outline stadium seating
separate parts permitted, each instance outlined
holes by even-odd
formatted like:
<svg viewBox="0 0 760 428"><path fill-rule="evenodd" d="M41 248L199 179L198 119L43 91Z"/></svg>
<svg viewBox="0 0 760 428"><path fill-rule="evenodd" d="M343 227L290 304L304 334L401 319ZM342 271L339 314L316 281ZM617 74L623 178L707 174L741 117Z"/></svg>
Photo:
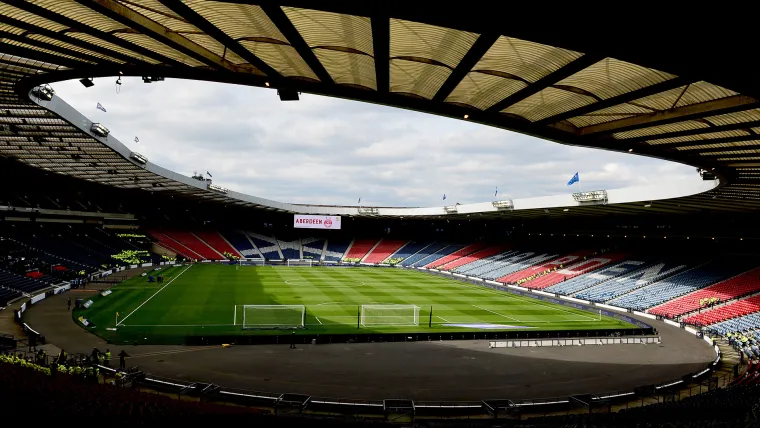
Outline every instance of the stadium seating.
<svg viewBox="0 0 760 428"><path fill-rule="evenodd" d="M190 232L186 231L166 231L165 234L198 255L201 260L219 260L224 259L224 256L199 239L197 236Z"/></svg>
<svg viewBox="0 0 760 428"><path fill-rule="evenodd" d="M672 318L693 311L700 309L701 303L705 299L716 298L723 302L738 298L746 295L760 291L760 268L756 268L735 277L667 302L648 310L649 313L665 316Z"/></svg>
<svg viewBox="0 0 760 428"><path fill-rule="evenodd" d="M402 266L408 267L446 247L446 244L438 243L432 243L419 250L413 254L406 257L404 259L401 263Z"/></svg>
<svg viewBox="0 0 760 428"><path fill-rule="evenodd" d="M9 302L21 296L23 294L19 291L1 287L0 285L0 307L4 307L8 305Z"/></svg>
<svg viewBox="0 0 760 428"><path fill-rule="evenodd" d="M279 246L284 259L301 259L301 243L300 239L293 241L285 241L277 238L278 247Z"/></svg>
<svg viewBox="0 0 760 428"><path fill-rule="evenodd" d="M439 268L447 263L452 262L458 259L478 251L484 248L486 244L480 243L476 243L474 244L468 245L446 256L440 258L424 266L426 268Z"/></svg>
<svg viewBox="0 0 760 428"><path fill-rule="evenodd" d="M218 232L210 230L196 231L194 235L204 242L207 245L223 255L226 253L241 257L243 256L228 242Z"/></svg>
<svg viewBox="0 0 760 428"><path fill-rule="evenodd" d="M571 264L561 269L552 270L535 278L521 284L527 288L538 289L544 289L550 286L561 282L595 270L607 265L624 259L627 255L618 253L606 253L599 254L586 258L582 261Z"/></svg>
<svg viewBox="0 0 760 428"><path fill-rule="evenodd" d="M254 247L250 240L242 233L230 231L222 232L222 235L235 249L241 255L246 258L260 258L260 254Z"/></svg>
<svg viewBox="0 0 760 428"><path fill-rule="evenodd" d="M507 246L503 245L498 246L490 246L462 257L439 266L439 269L450 271L458 269L474 263L474 262L482 260L501 253L506 250Z"/></svg>
<svg viewBox="0 0 760 428"><path fill-rule="evenodd" d="M342 260L343 256L350 245L350 241L343 240L327 239L327 246L324 253L324 260L334 262Z"/></svg>
<svg viewBox="0 0 760 428"><path fill-rule="evenodd" d="M35 279L23 276L4 270L0 270L0 286L10 289L12 289L27 293L31 293L38 290L51 286L51 282L40 279Z"/></svg>
<svg viewBox="0 0 760 428"><path fill-rule="evenodd" d="M453 269L453 272L475 276L479 276L491 270L491 266L496 262L504 259L511 255L518 253L517 251L511 250L505 250L459 267Z"/></svg>
<svg viewBox="0 0 760 428"><path fill-rule="evenodd" d="M704 265L686 271L669 278L622 296L609 302L609 304L642 311L665 302L669 300L706 287L715 283L726 279L745 271L750 267L747 260L729 258L722 260L710 262Z"/></svg>
<svg viewBox="0 0 760 428"><path fill-rule="evenodd" d="M732 332L747 331L760 327L760 312L756 312L748 315L734 318L718 323L711 325L708 330L721 335Z"/></svg>
<svg viewBox="0 0 760 428"><path fill-rule="evenodd" d="M499 282L510 284L514 284L521 280L525 280L539 273L556 268L560 269L584 257L591 255L592 251L588 250L582 250L560 257L551 259L544 262L538 262L528 267L510 274L501 277L496 280Z"/></svg>
<svg viewBox="0 0 760 428"><path fill-rule="evenodd" d="M638 269L639 269L647 263L639 260L626 260L606 268L598 272L578 276L548 287L545 291L567 295L573 294L600 284L611 279L622 276Z"/></svg>
<svg viewBox="0 0 760 428"><path fill-rule="evenodd" d="M444 246L411 264L410 267L423 267L428 264L463 248L463 245L444 245Z"/></svg>
<svg viewBox="0 0 760 428"><path fill-rule="evenodd" d="M367 263L382 263L405 245L408 242L404 240L392 240L382 239L369 254L365 257L364 262Z"/></svg>
<svg viewBox="0 0 760 428"><path fill-rule="evenodd" d="M387 260L405 260L423 250L431 244L428 242L408 242L408 243L388 257Z"/></svg>
<svg viewBox="0 0 760 428"><path fill-rule="evenodd" d="M675 274L682 271L690 266L675 260L674 262L665 262L649 263L620 277L609 280L576 293L575 297L588 300L595 302L605 302L657 281Z"/></svg>
<svg viewBox="0 0 760 428"><path fill-rule="evenodd" d="M157 240L159 245L185 258L190 259L203 259L199 255L170 237L163 233L158 231L149 231L148 233Z"/></svg>
<svg viewBox="0 0 760 428"><path fill-rule="evenodd" d="M557 254L549 254L545 253L537 254L533 252L516 252L508 257L494 262L487 271L479 275L475 275L489 280L493 280L525 269L538 263L555 258Z"/></svg>
<svg viewBox="0 0 760 428"><path fill-rule="evenodd" d="M303 257L306 259L320 260L322 256L323 251L325 244L325 240L318 238L303 238L301 241L302 245Z"/></svg>
<svg viewBox="0 0 760 428"><path fill-rule="evenodd" d="M756 295L751 297L731 302L721 306L709 309L706 309L702 312L688 317L682 320L688 324L704 326L716 323L730 319L747 315L760 311L760 296Z"/></svg>
<svg viewBox="0 0 760 428"><path fill-rule="evenodd" d="M271 260L280 260L284 258L280 251L279 245L276 239L247 231L247 235L256 247L261 255L266 259Z"/></svg>
<svg viewBox="0 0 760 428"><path fill-rule="evenodd" d="M353 242L345 256L344 259L353 260L359 260L363 259L378 242L378 239L358 239Z"/></svg>

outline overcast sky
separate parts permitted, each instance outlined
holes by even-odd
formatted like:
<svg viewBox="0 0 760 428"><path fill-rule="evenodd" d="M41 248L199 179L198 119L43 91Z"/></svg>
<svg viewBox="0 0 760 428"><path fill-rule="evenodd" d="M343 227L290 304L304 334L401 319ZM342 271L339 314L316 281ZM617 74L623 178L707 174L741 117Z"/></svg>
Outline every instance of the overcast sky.
<svg viewBox="0 0 760 428"><path fill-rule="evenodd" d="M700 180L693 167L637 156L566 146L486 126L389 107L304 94L298 102L280 102L275 90L173 79L144 85L140 78L123 78L120 94L116 94L114 78L98 78L92 88L85 88L76 80L52 85L59 96L94 121L102 122L116 138L152 162L185 175L210 172L216 185L249 194L285 202L354 205L361 196L362 205L395 206L441 206L443 193L447 196L446 204L492 201L496 186L500 196L514 198L562 194L579 189L577 183L568 189L567 182L578 171L584 190L607 189L669 182L675 180ZM107 113L95 108L101 102Z"/></svg>

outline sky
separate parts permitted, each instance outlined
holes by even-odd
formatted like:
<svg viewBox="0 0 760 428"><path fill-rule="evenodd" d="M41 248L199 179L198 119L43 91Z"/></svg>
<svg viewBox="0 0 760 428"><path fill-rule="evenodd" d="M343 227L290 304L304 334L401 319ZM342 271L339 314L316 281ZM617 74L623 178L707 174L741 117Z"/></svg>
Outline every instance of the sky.
<svg viewBox="0 0 760 428"><path fill-rule="evenodd" d="M214 184L247 194L283 202L350 205L381 206L438 206L455 202L464 203L492 201L497 187L499 199L556 195L573 191L605 189L660 184L677 180L700 180L693 167L634 155L585 148L571 147L492 127L396 108L306 94L297 102L280 102L276 90L224 84L173 79L146 84L139 78L124 78L118 95L114 78L95 78L95 86L86 89L76 80L53 84L56 94L93 121L103 123L118 140L156 164L185 175L211 172ZM582 183L567 187L567 182L578 171ZM96 109L100 102L107 112Z"/></svg>

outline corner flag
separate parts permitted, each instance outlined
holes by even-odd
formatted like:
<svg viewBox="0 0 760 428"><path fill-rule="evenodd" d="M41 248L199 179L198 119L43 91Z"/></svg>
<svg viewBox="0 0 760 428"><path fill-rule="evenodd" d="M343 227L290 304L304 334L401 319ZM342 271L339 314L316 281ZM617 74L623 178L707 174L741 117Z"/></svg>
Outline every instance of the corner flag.
<svg viewBox="0 0 760 428"><path fill-rule="evenodd" d="M579 175L577 171L575 174L570 180L567 185L569 186L577 182L579 182Z"/></svg>

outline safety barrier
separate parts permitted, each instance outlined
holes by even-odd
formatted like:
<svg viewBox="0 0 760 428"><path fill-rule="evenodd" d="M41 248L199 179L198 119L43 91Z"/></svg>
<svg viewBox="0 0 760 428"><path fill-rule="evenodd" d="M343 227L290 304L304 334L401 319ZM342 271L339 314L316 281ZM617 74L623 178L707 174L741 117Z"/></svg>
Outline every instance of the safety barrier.
<svg viewBox="0 0 760 428"><path fill-rule="evenodd" d="M660 344L662 339L658 336L629 336L627 337L604 337L582 338L574 338L570 339L566 338L548 339L520 339L500 341L489 341L489 348L509 348L532 347L550 347L573 346L596 345L640 344Z"/></svg>

